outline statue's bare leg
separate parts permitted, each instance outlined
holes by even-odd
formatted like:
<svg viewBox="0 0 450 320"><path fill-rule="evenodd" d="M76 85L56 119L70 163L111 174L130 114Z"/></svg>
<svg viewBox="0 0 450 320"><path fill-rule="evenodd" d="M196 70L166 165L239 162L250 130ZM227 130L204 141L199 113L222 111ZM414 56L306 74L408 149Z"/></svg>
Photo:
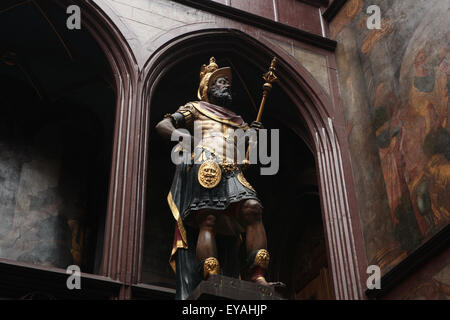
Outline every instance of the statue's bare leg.
<svg viewBox="0 0 450 320"><path fill-rule="evenodd" d="M259 202L255 200L246 200L242 205L240 210L241 220L243 222L246 232L246 246L247 252L251 252L255 250L266 249L267 245L266 235L262 220L262 208Z"/></svg>
<svg viewBox="0 0 450 320"><path fill-rule="evenodd" d="M264 274L267 268L269 261L269 256L267 250L267 242L265 229L262 220L262 207L258 201L251 199L244 201L240 209L240 219L246 230L246 249L249 256L249 262L251 270L251 279L250 280L263 285L269 285L265 279Z"/></svg>
<svg viewBox="0 0 450 320"><path fill-rule="evenodd" d="M199 233L197 243L196 251L197 257L200 262L204 264L203 268L204 270L204 279L208 278L211 274L217 274L220 272L220 268L219 263L217 257L218 257L216 243L215 238L215 234L216 216L212 214L204 213L198 213L196 217L197 223L199 227Z"/></svg>

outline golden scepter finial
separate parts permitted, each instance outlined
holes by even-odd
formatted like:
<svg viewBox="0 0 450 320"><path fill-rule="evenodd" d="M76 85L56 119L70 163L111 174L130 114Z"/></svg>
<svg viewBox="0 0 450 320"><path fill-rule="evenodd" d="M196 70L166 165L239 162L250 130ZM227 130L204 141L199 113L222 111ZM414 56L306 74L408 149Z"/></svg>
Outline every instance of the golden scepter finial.
<svg viewBox="0 0 450 320"><path fill-rule="evenodd" d="M276 69L275 66L277 61L275 56L271 62L271 64L269 68L269 71L263 75L263 79L266 81L263 86L263 97L260 106L258 114L256 120L258 122L260 122L264 108L265 103L268 95L270 92L272 88L272 83L276 81L278 79L276 75L275 74Z"/></svg>
<svg viewBox="0 0 450 320"><path fill-rule="evenodd" d="M275 68L277 60L275 56L271 62L271 64L269 68L269 71L264 74L262 78L266 81L265 82L263 86L263 95L260 106L257 116L256 121L260 122L266 101L268 96L271 91L272 87L272 83L273 83L278 79L276 75L275 74L276 68ZM246 152L246 156L244 161L244 165L249 163L249 147Z"/></svg>

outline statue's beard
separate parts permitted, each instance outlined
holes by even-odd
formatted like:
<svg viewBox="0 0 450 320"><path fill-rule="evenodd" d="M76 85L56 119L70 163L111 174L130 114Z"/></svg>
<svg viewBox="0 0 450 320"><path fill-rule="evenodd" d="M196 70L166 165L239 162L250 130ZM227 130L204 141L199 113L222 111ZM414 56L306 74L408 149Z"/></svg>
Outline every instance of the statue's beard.
<svg viewBox="0 0 450 320"><path fill-rule="evenodd" d="M231 89L228 87L223 87L220 89L215 85L213 85L210 90L210 100L213 104L228 108L231 107L232 103L232 98Z"/></svg>

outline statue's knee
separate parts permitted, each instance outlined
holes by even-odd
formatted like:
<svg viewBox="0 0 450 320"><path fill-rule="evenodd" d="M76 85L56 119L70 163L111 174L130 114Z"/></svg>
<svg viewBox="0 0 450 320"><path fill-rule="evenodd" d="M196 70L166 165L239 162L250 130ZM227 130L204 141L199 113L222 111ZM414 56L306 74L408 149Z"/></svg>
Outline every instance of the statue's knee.
<svg viewBox="0 0 450 320"><path fill-rule="evenodd" d="M262 219L262 207L258 201L254 200L247 200L242 204L241 215L243 220L246 225L251 224L253 224L261 221Z"/></svg>

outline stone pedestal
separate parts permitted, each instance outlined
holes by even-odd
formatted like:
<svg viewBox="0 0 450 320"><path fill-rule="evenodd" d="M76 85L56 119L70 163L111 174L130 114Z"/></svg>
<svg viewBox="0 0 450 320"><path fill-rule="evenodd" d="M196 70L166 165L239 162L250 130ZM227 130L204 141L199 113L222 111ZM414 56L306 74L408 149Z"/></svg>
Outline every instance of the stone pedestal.
<svg viewBox="0 0 450 320"><path fill-rule="evenodd" d="M192 293L188 300L283 300L280 295L276 292L274 288L262 286L254 283L220 275L215 275L201 282Z"/></svg>

